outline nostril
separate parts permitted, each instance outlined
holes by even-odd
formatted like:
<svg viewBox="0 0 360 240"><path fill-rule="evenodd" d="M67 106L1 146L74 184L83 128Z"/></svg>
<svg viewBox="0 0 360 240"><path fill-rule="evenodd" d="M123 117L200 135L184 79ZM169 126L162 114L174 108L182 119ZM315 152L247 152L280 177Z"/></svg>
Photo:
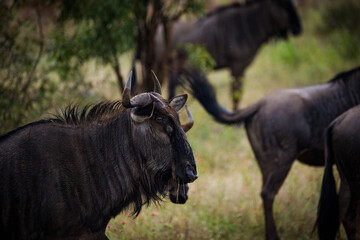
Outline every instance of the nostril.
<svg viewBox="0 0 360 240"><path fill-rule="evenodd" d="M192 183L194 181L198 178L198 175L195 173L194 172L192 169L188 168L186 172L188 177Z"/></svg>

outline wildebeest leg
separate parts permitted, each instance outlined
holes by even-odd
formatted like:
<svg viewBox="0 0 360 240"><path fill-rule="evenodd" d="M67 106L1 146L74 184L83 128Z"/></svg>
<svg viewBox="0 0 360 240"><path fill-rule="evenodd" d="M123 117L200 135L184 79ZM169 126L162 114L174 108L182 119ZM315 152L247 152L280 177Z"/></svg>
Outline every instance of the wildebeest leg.
<svg viewBox="0 0 360 240"><path fill-rule="evenodd" d="M274 163L277 167L276 171L272 166L273 169L266 167L261 167L261 160L259 163L262 170L263 180L263 184L262 188L261 195L263 202L264 210L265 214L266 234L266 239L271 240L280 239L277 232L274 218L273 213L273 205L275 197L283 183L290 170L293 161L289 158L286 164L281 166Z"/></svg>
<svg viewBox="0 0 360 240"><path fill-rule="evenodd" d="M231 89L231 93L233 104L233 111L236 111L239 107L239 102L241 101L243 94L243 76L235 76L232 78Z"/></svg>
<svg viewBox="0 0 360 240"><path fill-rule="evenodd" d="M244 73L246 66L253 60L249 58L247 62L243 62L240 64L237 62L230 66L232 78L231 94L233 102L233 109L234 111L238 109L243 93Z"/></svg>
<svg viewBox="0 0 360 240"><path fill-rule="evenodd" d="M341 179L341 183L339 193L340 217L342 217L342 212L344 206L342 205L345 201L345 207L346 214L344 219L340 218L343 221L344 226L347 236L349 240L360 240L360 194L356 191L350 192L350 188L346 180L347 180L343 174L341 170L339 170L340 175ZM348 179L352 184L351 188L356 190L360 188L360 185L356 183L357 178L354 179Z"/></svg>
<svg viewBox="0 0 360 240"><path fill-rule="evenodd" d="M349 204L351 199L350 190L348 185L345 179L340 172L341 180L338 197L339 199L339 213L340 221L342 221L345 219L347 212L349 208Z"/></svg>
<svg viewBox="0 0 360 240"><path fill-rule="evenodd" d="M359 240L360 238L360 217L358 213L359 213L360 209L360 201L359 199L355 199L352 197L349 205L347 213L343 222L346 233L349 240Z"/></svg>
<svg viewBox="0 0 360 240"><path fill-rule="evenodd" d="M262 184L262 188L261 195L263 202L264 211L265 215L266 235L266 240L276 240L280 239L277 232L274 218L273 213L273 205L275 197L286 178L290 170L295 158L295 150L288 149L286 152L282 151L280 147L275 144L271 146L265 147L258 138L262 135L254 134L256 130L250 131L249 130L247 125L248 136L261 171L263 179Z"/></svg>
<svg viewBox="0 0 360 240"><path fill-rule="evenodd" d="M360 212L360 204L359 200L356 200L356 196L351 196L350 188L342 171L338 169L340 176L341 180L338 197L339 199L339 215L340 219L343 223L348 239L352 240L353 239L360 239L360 229L356 229L356 226L360 226L360 216L356 216L356 213ZM358 236L355 235L358 230Z"/></svg>

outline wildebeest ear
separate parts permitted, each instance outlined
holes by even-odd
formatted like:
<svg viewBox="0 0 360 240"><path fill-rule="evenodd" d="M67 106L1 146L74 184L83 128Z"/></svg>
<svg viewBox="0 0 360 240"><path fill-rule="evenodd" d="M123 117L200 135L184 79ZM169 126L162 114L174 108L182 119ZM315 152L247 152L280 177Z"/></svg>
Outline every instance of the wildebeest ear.
<svg viewBox="0 0 360 240"><path fill-rule="evenodd" d="M182 94L184 95L180 95L175 97L170 100L170 106L176 110L174 111L177 111L178 112L185 104L187 100L188 96L187 94Z"/></svg>

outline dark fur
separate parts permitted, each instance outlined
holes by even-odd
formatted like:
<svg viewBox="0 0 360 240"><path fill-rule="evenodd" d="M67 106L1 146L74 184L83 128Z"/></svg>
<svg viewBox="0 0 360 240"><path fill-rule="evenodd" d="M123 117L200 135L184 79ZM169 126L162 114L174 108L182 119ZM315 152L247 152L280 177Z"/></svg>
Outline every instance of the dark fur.
<svg viewBox="0 0 360 240"><path fill-rule="evenodd" d="M359 175L360 169L360 126L359 122L360 116L360 106L356 106L343 114L334 120L329 127L327 131L325 148L327 153L326 162L318 210L318 216L317 221L318 227L319 239L323 240L328 240L335 239L341 220L343 223L349 240L359 239L360 233L360 196L359 192L360 186L360 179ZM339 196L337 196L335 183L332 166L335 163L341 179L339 192Z"/></svg>
<svg viewBox="0 0 360 240"><path fill-rule="evenodd" d="M206 81L192 81L193 88L202 92L194 94L202 104L211 104L204 107L211 110L216 121L227 124L235 124L244 123L248 137L262 173L263 179L261 195L263 200L266 219L266 239L279 239L276 229L272 211L273 204L275 197L283 183L295 159L309 165L318 166L324 165L324 132L328 125L337 117L349 109L360 104L360 66L352 70L339 74L327 83L292 89L279 90L269 94L263 98L247 107L231 113L217 106L215 97L213 93L206 94L201 90L211 87Z"/></svg>
<svg viewBox="0 0 360 240"><path fill-rule="evenodd" d="M153 118L148 120L149 124L155 124L155 117L161 116L172 119L155 131L164 131L169 124L173 130L169 138L169 145L162 143L162 138L158 137L154 139L147 135L141 136L135 134L137 126L133 124L130 115L131 109L124 109L119 102L103 102L94 106L88 106L81 110L77 105L70 106L62 113L52 118L28 124L0 137L0 239L107 239L104 233L109 220L125 209L132 206L134 215L138 215L143 205L153 200L158 202L168 192L169 180L174 178L174 172L180 171L179 167L187 159L195 165L191 149L174 110L167 112L155 110ZM169 159L151 160L152 155L146 154L152 151L164 151ZM151 139L141 145L137 144L140 140ZM165 154L155 152L154 158ZM174 160L168 153L170 148ZM158 143L160 147L153 146Z"/></svg>

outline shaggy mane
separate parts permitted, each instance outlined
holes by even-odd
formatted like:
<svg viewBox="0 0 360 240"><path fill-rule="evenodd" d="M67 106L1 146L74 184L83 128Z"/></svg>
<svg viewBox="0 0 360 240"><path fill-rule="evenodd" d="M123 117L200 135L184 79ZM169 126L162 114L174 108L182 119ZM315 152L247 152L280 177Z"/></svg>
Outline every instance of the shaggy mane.
<svg viewBox="0 0 360 240"><path fill-rule="evenodd" d="M338 74L333 78L330 81L329 79L329 83L332 83L342 81L346 81L350 79L352 79L352 75L359 74L359 78L360 76L360 66L356 68L351 70L342 72Z"/></svg>
<svg viewBox="0 0 360 240"><path fill-rule="evenodd" d="M71 104L59 113L55 114L53 118L48 119L49 121L64 124L78 125L81 124L96 121L101 121L116 116L124 111L121 101L103 101L95 105L91 104L87 105L81 109L78 104L73 105Z"/></svg>

